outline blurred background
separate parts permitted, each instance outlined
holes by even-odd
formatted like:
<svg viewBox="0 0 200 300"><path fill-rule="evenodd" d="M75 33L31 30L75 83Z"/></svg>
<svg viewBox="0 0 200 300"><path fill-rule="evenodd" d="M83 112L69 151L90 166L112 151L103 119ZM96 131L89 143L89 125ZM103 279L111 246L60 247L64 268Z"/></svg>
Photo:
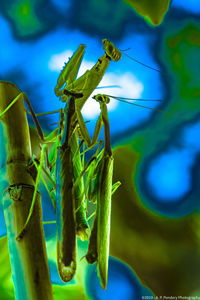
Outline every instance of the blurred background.
<svg viewBox="0 0 200 300"><path fill-rule="evenodd" d="M200 142L199 136L200 128L200 77L199 73L200 65L200 8L198 0L151 1L119 0L111 1L81 0L21 0L9 1L1 0L0 5L0 80L11 81L27 94L36 113L59 109L63 104L53 93L60 71L81 43L87 46L78 77L91 68L104 53L102 42L103 37L110 40L122 51L122 59L117 62L111 62L105 75L99 86L104 88L95 90L93 94L102 93L120 97L137 98L162 101L156 102L131 101L127 104L112 99L108 107L112 144L115 162L114 167L114 181L119 180L123 183L114 196L112 202L112 217L108 288L104 292L96 279L95 267L88 267L85 261L80 259L86 253L87 242L78 241L79 251L79 264L76 278L66 285L60 281L56 268L55 225L44 225L45 229L51 276L56 299L94 299L137 300L144 296L200 296L200 220L199 216ZM0 299L14 299L8 251L3 213L1 209L0 214L1 253L0 258ZM82 112L91 136L99 113L98 104L90 98L85 105ZM43 221L55 220L55 215L47 193L41 184L41 190L43 197ZM43 129L48 133L55 129L58 115L49 115L40 119ZM136 106L129 103L139 104L155 109L149 109ZM143 64L136 63L131 57Z"/></svg>

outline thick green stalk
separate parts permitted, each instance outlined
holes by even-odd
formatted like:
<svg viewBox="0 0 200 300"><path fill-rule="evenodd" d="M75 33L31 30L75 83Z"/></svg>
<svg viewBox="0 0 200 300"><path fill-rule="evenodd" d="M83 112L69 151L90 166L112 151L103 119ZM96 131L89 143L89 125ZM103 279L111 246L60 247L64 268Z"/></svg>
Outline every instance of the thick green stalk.
<svg viewBox="0 0 200 300"><path fill-rule="evenodd" d="M1 141L1 144L6 142L6 151L7 155L5 163L8 187L3 197L3 205L8 237L10 255L16 299L25 300L48 300L53 299L53 295L52 290L48 266L44 235L42 224L42 214L40 198L40 194L37 192L37 197L33 212L24 235L21 240L17 241L16 239L23 227L28 216L33 196L35 182L33 173L27 165L32 157L29 130L22 97L3 115L2 120L3 132L5 137L5 141ZM0 113L4 110L15 97L19 95L20 91L14 84L7 82L0 81Z"/></svg>

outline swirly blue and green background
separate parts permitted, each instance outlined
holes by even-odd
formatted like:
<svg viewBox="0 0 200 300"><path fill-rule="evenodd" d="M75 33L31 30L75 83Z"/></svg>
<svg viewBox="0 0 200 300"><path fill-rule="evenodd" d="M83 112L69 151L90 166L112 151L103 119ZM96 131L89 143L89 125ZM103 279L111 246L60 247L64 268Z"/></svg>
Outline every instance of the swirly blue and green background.
<svg viewBox="0 0 200 300"><path fill-rule="evenodd" d="M147 109L112 100L108 106L111 134L111 139L115 161L114 170L114 180L120 180L122 184L113 197L108 288L104 292L96 279L95 267L88 267L85 261L80 259L86 252L87 242L78 241L79 251L79 263L77 273L72 282L65 284L60 281L56 268L55 225L44 225L52 283L54 289L55 299L94 299L137 300L144 296L200 296L200 218L199 214L200 194L200 74L200 6L197 0L150 1L120 0L105 1L89 0L82 1L78 0L22 0L8 1L2 0L0 4L0 79L12 82L27 93L35 112L51 111L64 106L54 94L54 88L60 71L81 42L86 45L86 50L79 74L92 67L103 53L102 38L108 38L122 51L121 61L111 63L100 85L103 89L96 90L93 94L102 93L122 97L162 100L158 102L131 102L148 106L156 110ZM0 241L0 299L14 299L14 295L8 251L3 213L1 208L0 215L0 233L2 237ZM89 99L82 111L91 136L99 113L99 108L93 99ZM54 211L47 193L41 183L40 189L43 196L43 221L55 220ZM39 118L45 132L50 132L57 126L52 124L58 122L58 114ZM128 58L126 54L160 71L152 70ZM1 151L1 163L5 155Z"/></svg>

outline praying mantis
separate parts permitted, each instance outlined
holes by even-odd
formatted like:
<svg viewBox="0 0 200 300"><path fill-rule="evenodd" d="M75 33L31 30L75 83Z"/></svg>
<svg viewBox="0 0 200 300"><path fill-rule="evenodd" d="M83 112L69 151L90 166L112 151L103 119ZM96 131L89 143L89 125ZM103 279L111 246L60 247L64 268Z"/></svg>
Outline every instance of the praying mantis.
<svg viewBox="0 0 200 300"><path fill-rule="evenodd" d="M74 103L74 111L70 118L71 125L69 122L69 117L67 118L68 130L69 132L69 126L73 126L78 121L80 131L80 135L88 149L93 147L96 143L101 130L102 122L101 118L98 119L92 140L91 140L82 116L81 114L81 110L88 98L101 80L108 66L111 59L118 61L121 57L120 53L111 42L107 40L103 40L105 53L90 71L86 71L81 77L75 80L84 52L84 45L80 45L78 49L67 64L66 64L59 77L55 89L56 95L60 97L63 102L68 102L70 97L74 98L75 94L81 91L82 95L77 97ZM79 184L75 184L74 191L76 214L76 230L78 234L82 239L86 239L86 232L88 225L86 220L85 199L83 176L79 177L84 171L79 153L78 156L76 154L76 159L73 170L74 180ZM78 141L78 134L76 129L71 136L69 141L66 143L71 150L70 155L74 156L79 148ZM61 269L59 267L59 272L62 279L68 281L64 274L67 267L73 265L70 276L67 268L67 273L70 279L75 270L74 258L71 257L71 261L69 260L67 266L66 265ZM104 275L105 269L100 275L103 279L104 289L106 286L106 281L107 275ZM71 253L75 253L75 242L74 244ZM60 202L57 207L63 207ZM65 83L65 87L62 91L61 88ZM108 260L108 255L106 255L104 259ZM65 247L64 246L58 246L59 249ZM61 220L61 215L58 219ZM106 236L109 236L108 231ZM74 68L71 68L73 64ZM73 75L71 73L73 69ZM67 138L69 139L69 133ZM73 235L73 241L74 239L74 233ZM107 242L106 245L108 249Z"/></svg>
<svg viewBox="0 0 200 300"><path fill-rule="evenodd" d="M99 119L99 127L104 126L104 141L105 139L104 150L99 161L96 166L96 171L95 186L97 198L97 207L96 216L91 233L88 251L86 258L89 263L93 263L97 261L98 270L101 283L103 288L106 289L107 283L108 260L109 254L110 225L111 209L111 196L112 192L113 160L110 139L109 120L108 115L106 103L107 105L110 101L109 97L101 95L97 95L93 97L100 105L101 113ZM118 186L121 183L117 182Z"/></svg>

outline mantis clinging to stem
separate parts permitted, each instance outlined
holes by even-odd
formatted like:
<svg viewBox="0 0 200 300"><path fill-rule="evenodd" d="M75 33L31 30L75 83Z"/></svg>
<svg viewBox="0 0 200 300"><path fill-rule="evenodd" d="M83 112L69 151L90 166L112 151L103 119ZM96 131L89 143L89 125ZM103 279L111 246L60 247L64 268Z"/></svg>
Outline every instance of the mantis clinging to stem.
<svg viewBox="0 0 200 300"><path fill-rule="evenodd" d="M98 266L99 274L103 288L106 288L109 250L110 221L111 207L111 195L118 188L119 182L112 186L113 160L110 139L109 123L106 104L107 105L109 101L109 97L105 95L98 95L93 98L100 103L101 112L96 124L93 137L91 139L81 113L81 110L88 98L100 82L111 60L118 61L121 57L121 52L109 41L105 39L103 42L105 53L98 60L91 70L87 70L82 76L76 79L79 67L83 57L85 46L81 44L60 74L55 89L55 93L63 102L67 102L63 113L61 110L61 118L59 126L49 137L44 137L38 121L29 103L28 97L23 93L16 97L11 104L12 106L20 97L24 97L33 116L42 143L44 144L48 141L54 141L55 143L49 157L49 166L54 175L56 182L56 201L57 243L58 255L57 260L59 273L63 281L68 281L72 279L76 269L76 233L82 240L87 239L88 233L88 225L86 215L86 207L85 198L97 202L97 206L96 217L90 237L88 252L86 258L89 263L96 261ZM91 149L97 144L99 144L97 151L86 166L82 158L81 148L83 143L88 148L83 151L83 157L85 152ZM38 170L37 183L39 182L39 176L41 172L46 147L44 145L40 162L39 169L33 158L34 164ZM33 204L24 227L18 236L18 240L22 239L33 210L34 202L33 197ZM104 150L99 154L102 143L98 139L102 126L104 127ZM36 191L37 193L38 184L36 184ZM98 161L97 156L100 157Z"/></svg>
<svg viewBox="0 0 200 300"><path fill-rule="evenodd" d="M68 126L75 127L76 121L77 119L80 130L80 135L87 147L91 148L96 144L100 131L99 120L97 123L92 141L89 135L81 113L81 110L84 104L90 95L100 82L108 66L111 59L118 61L121 57L112 43L109 51L105 48L105 53L90 71L86 71L81 77L75 80L84 52L84 46L80 45L78 49L67 64L66 64L59 77L55 89L56 95L60 97L62 101L70 101L69 98L73 95L81 92L83 97L76 97L76 100L74 104L74 112L70 116L70 124L68 119L67 122ZM73 175L76 182L74 189L75 204L76 212L76 230L79 236L83 239L87 238L87 231L88 226L86 218L85 201L85 196L83 176L80 177L84 170L79 152L76 151L79 149L78 138L79 136L76 130L71 135L70 140L68 143L68 147L70 146L71 155L76 157L73 169ZM64 84L65 84L64 90L60 90ZM70 258L74 266L74 259ZM59 271L62 277L62 270L60 269ZM104 45L106 45L106 40L104 40ZM62 206L60 202L57 206ZM76 272L73 268L72 273ZM66 266L62 268L64 270ZM69 174L65 176L70 176ZM61 215L59 219L61 220Z"/></svg>

